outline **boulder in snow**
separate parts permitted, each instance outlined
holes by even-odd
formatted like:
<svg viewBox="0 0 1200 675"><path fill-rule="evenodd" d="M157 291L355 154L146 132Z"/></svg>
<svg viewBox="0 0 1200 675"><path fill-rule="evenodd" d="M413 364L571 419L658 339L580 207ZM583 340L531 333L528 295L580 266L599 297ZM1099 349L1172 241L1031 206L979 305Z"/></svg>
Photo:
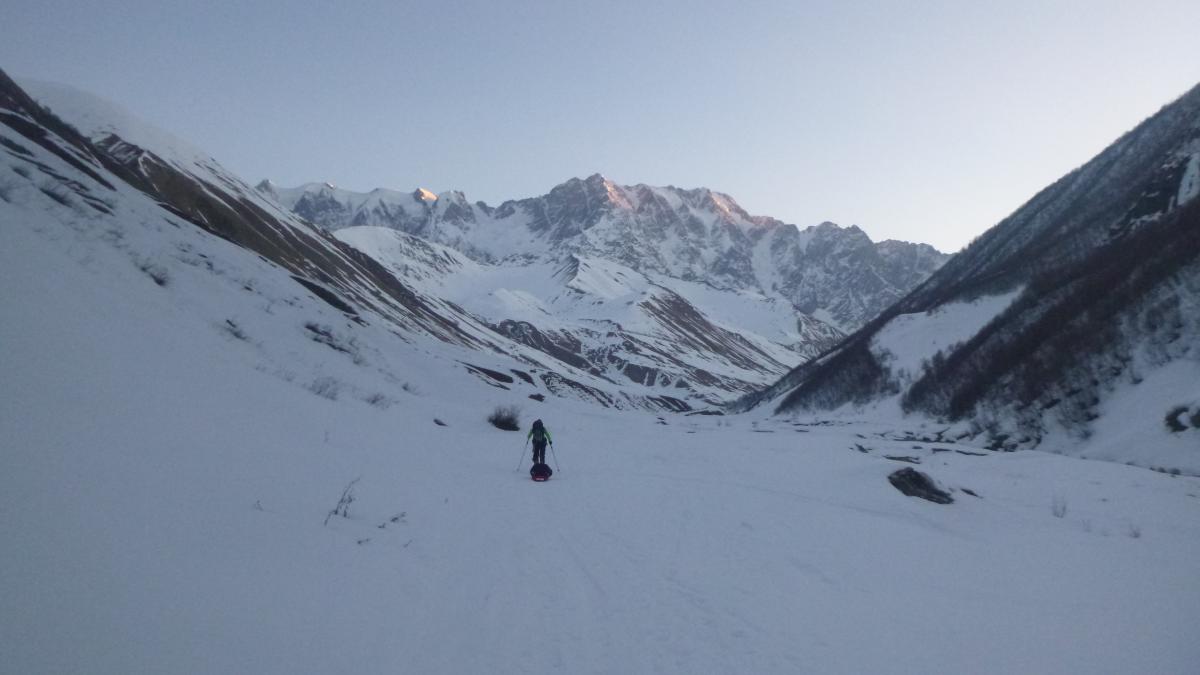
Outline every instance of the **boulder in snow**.
<svg viewBox="0 0 1200 675"><path fill-rule="evenodd" d="M918 497L939 504L948 504L954 501L949 493L939 488L933 480L927 475L910 467L893 472L888 477L889 482L901 492L907 496Z"/></svg>

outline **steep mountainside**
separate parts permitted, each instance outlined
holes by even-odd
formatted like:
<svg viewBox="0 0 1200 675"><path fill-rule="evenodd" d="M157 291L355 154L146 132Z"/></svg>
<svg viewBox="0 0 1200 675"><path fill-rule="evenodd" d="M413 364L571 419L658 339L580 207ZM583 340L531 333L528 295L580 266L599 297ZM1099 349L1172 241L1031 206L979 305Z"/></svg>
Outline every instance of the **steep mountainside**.
<svg viewBox="0 0 1200 675"><path fill-rule="evenodd" d="M4 162L0 188L1 222L55 242L74 242L69 250L84 252L80 262L118 257L181 304L171 312L190 313L222 334L255 346L259 368L296 384L374 399L375 393L357 392L352 384L358 371L381 371L399 388L406 383L403 366L386 364L389 354L406 344L444 367L502 391L515 402L531 396L562 396L614 407L683 410L720 398L723 388L697 385L698 391L644 386L630 380L617 381L569 364L514 340L452 303L406 284L376 261L269 201L208 157L143 124L117 107L71 89L34 84L38 99L71 116L84 135L35 102L15 83L0 73L0 158ZM255 337L259 325L275 326L262 331L280 335L285 324L318 349L310 356ZM252 316L233 311L232 300L217 301L231 286L258 305ZM320 354L347 359L350 368L334 376ZM713 377L736 391L750 385ZM374 392L387 401L396 394Z"/></svg>
<svg viewBox="0 0 1200 675"><path fill-rule="evenodd" d="M1200 461L1183 449L1200 439L1200 213L1200 90L1199 86L1138 126L1088 163L1056 182L970 245L906 297L820 359L800 367L767 390L742 400L741 408L769 402L781 413L869 404L895 397L905 410L963 423L963 433L988 435L998 448L1041 446L1200 472ZM1167 448L1158 457L1139 457L1135 445ZM937 337L947 330L957 336L952 342ZM1136 418L1118 408L1136 406Z"/></svg>
<svg viewBox="0 0 1200 675"><path fill-rule="evenodd" d="M789 301L798 311L847 331L856 328L901 297L948 258L927 245L891 241L874 244L858 227L842 228L829 222L802 230L771 218L751 216L727 195L707 189L618 185L598 174L585 179L571 179L540 197L505 202L498 207L468 202L460 191L435 195L423 189L408 193L378 189L362 195L325 184L311 184L286 190L264 181L258 188L305 218L331 231L365 225L392 228L449 246L480 262L509 264L574 256L604 259L640 272L741 292L752 292Z"/></svg>

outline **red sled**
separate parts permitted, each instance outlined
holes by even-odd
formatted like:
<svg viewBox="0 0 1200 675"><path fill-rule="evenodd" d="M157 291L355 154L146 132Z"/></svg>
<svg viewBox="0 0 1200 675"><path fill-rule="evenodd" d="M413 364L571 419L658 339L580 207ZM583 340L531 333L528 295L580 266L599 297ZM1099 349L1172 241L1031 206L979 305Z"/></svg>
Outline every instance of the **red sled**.
<svg viewBox="0 0 1200 675"><path fill-rule="evenodd" d="M553 472L547 464L541 463L533 465L530 470L531 479L537 482L543 482L549 479Z"/></svg>

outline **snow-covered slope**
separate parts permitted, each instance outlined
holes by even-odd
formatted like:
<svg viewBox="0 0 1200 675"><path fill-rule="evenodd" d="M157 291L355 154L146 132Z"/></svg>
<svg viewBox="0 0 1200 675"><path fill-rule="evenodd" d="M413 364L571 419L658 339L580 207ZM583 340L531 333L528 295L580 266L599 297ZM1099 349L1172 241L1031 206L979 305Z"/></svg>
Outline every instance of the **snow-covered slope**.
<svg viewBox="0 0 1200 675"><path fill-rule="evenodd" d="M332 231L361 225L388 227L448 245L481 262L509 264L571 256L607 260L643 273L706 284L724 290L752 292L790 302L798 311L844 330L856 328L898 299L940 266L948 257L925 245L891 241L874 244L858 227L842 228L830 223L801 230L771 218L749 215L728 195L706 189L618 185L600 175L561 183L544 196L506 202L495 209L481 202L469 203L460 191L435 195L422 189L409 193L379 189L360 194L320 182L284 189L265 181L258 188L301 216Z"/></svg>
<svg viewBox="0 0 1200 675"><path fill-rule="evenodd" d="M871 352L879 362L885 365L903 383L910 384L939 352L948 351L977 334L984 326L1008 307L1021 291L1017 290L997 295L980 297L973 300L947 303L923 313L902 314L892 319L871 338Z"/></svg>
<svg viewBox="0 0 1200 675"><path fill-rule="evenodd" d="M570 261L512 267L508 272L396 230L386 244L374 249L364 238L356 241L380 260L365 255L294 215L260 190L254 190L214 161L98 98L63 87L34 83L35 96L53 110L64 110L110 162L131 173L138 187L202 228L259 253L291 270L300 284L358 321L367 321L362 311L374 312L406 334L413 331L488 354L507 354L517 366L545 370L529 394L579 396L606 405L685 411L713 406L773 380L797 363L828 347L839 335L835 329L798 315L785 303L767 303L762 312L752 312L754 328L747 330L734 323L748 315L738 307L725 316L721 309L756 298L750 293L714 293L695 284L674 284L696 288L688 293L657 286L638 301L658 310L654 321L628 326L614 322L611 315L629 319L619 312L587 310L586 289L606 276L604 262L592 259L568 274L560 272ZM538 305L532 295L557 286L567 291L572 301ZM713 300L699 308L683 298L686 294ZM492 383L503 386L525 381L506 374ZM554 318L547 309L563 309L572 318ZM127 140L126 135L147 144L163 143L149 148Z"/></svg>
<svg viewBox="0 0 1200 675"><path fill-rule="evenodd" d="M22 78L20 85L24 91L44 105L52 104L53 112L59 119L66 120L86 137L101 142L111 137L116 137L124 142L154 151L158 157L182 169L223 170L211 156L184 140L143 120L118 104L82 90L56 83Z"/></svg>
<svg viewBox="0 0 1200 675"><path fill-rule="evenodd" d="M790 364L815 356L841 335L818 321L802 322L788 303L749 292L725 291L652 273L644 274L605 259L571 257L564 261L540 260L518 265L478 263L452 250L388 228L354 227L336 231L336 236L383 263L396 276L425 293L438 296L486 321L498 332L590 372L615 381L630 381L682 396L697 392L746 389L746 383L763 382L786 371Z"/></svg>
<svg viewBox="0 0 1200 675"><path fill-rule="evenodd" d="M913 292L818 361L801 366L763 392L742 400L745 406L771 401L782 413L868 406L899 398L905 410L957 423L964 433L986 437L997 447L1042 447L1200 474L1200 455L1174 451L1180 445L1200 446L1200 436L1177 410L1190 411L1200 400L1200 384L1171 388L1169 397L1144 382L1160 381L1162 369L1192 373L1200 363L1200 201L1195 199L1194 175L1200 152L1200 90L1199 86L1135 128L1087 164L1052 185L961 252ZM1141 438L1141 446L1120 450L1115 438Z"/></svg>

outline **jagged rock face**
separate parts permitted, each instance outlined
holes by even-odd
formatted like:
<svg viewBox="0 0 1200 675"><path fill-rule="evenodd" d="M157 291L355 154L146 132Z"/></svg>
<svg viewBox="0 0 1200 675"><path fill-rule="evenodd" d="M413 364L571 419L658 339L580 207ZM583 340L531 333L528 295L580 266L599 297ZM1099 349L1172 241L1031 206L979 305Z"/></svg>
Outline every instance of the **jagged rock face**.
<svg viewBox="0 0 1200 675"><path fill-rule="evenodd" d="M539 257L573 255L606 259L642 272L653 272L722 289L753 290L786 298L801 312L812 314L843 330L853 330L916 286L949 257L928 246L895 241L873 243L860 229L827 223L801 230L771 218L751 216L727 195L706 189L618 185L599 175L568 180L541 197L506 202L494 209L482 203L469 204L460 192L446 193L434 199L381 189L364 194L339 190L326 184L311 184L293 189L280 189L265 183L259 188L305 218L331 231L357 225L383 226L449 245L480 261L525 260ZM521 246L513 246L512 228L524 230Z"/></svg>
<svg viewBox="0 0 1200 675"><path fill-rule="evenodd" d="M802 312L830 318L832 323L847 329L856 329L902 297L941 265L947 258L928 245L894 241L874 243L857 227L842 228L832 223L825 223L802 232L786 228L777 229L770 245L771 255L780 271L780 292Z"/></svg>

